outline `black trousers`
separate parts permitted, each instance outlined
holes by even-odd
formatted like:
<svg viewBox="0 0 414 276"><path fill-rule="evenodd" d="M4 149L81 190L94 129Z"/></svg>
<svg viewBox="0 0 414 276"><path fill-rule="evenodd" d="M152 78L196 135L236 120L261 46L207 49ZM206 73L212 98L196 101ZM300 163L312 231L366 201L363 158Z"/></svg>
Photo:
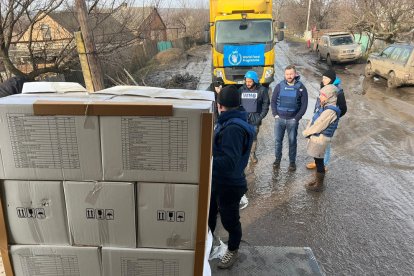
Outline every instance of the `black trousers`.
<svg viewBox="0 0 414 276"><path fill-rule="evenodd" d="M325 173L325 171L324 158L314 158L316 166L316 169L318 173Z"/></svg>
<svg viewBox="0 0 414 276"><path fill-rule="evenodd" d="M225 187L220 187L211 191L210 206L209 216L208 220L208 224L213 234L216 227L218 213L220 213L221 220L222 224L225 229L229 234L228 249L232 251L239 249L240 244L242 235L242 230L240 221L239 208L240 200L247 190L247 187L229 186L223 186Z"/></svg>

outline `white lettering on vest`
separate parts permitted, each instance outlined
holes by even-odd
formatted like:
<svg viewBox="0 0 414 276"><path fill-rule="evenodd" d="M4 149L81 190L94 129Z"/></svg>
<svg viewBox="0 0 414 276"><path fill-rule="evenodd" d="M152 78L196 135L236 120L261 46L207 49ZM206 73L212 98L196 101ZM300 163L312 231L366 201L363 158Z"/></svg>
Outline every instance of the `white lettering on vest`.
<svg viewBox="0 0 414 276"><path fill-rule="evenodd" d="M257 99L258 95L258 93L242 93L242 99Z"/></svg>

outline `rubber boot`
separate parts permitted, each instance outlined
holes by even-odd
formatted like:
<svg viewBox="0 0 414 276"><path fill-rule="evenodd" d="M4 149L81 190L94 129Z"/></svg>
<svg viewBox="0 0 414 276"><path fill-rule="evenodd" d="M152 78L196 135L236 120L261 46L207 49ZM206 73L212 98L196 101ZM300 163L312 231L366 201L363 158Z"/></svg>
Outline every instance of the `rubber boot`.
<svg viewBox="0 0 414 276"><path fill-rule="evenodd" d="M305 188L308 190L312 190L312 189L316 184L316 176L314 175L312 175L312 177L310 181L309 181L305 184Z"/></svg>
<svg viewBox="0 0 414 276"><path fill-rule="evenodd" d="M258 161L257 157L256 156L257 141L253 141L251 150L250 159L252 163L257 163Z"/></svg>
<svg viewBox="0 0 414 276"><path fill-rule="evenodd" d="M321 173L317 172L315 175L315 184L311 185L307 185L306 188L308 190L318 192L322 191L324 188L324 181L325 173Z"/></svg>

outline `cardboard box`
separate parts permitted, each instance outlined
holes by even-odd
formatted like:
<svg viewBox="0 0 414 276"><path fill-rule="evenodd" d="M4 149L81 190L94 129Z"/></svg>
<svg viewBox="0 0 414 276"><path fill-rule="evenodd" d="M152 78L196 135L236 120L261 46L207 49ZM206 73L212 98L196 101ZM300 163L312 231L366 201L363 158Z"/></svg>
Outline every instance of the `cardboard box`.
<svg viewBox="0 0 414 276"><path fill-rule="evenodd" d="M87 91L83 86L78 83L72 82L27 82L23 84L22 93L22 94L43 93L62 93L60 94L75 92L82 92L87 93Z"/></svg>
<svg viewBox="0 0 414 276"><path fill-rule="evenodd" d="M68 217L69 231L75 245L110 246L136 248L135 194L134 183L89 182L64 182L64 188Z"/></svg>
<svg viewBox="0 0 414 276"><path fill-rule="evenodd" d="M201 124L201 114L212 110L212 98L214 101L214 94L209 92L161 90L154 94L157 98L150 97L150 92L145 97L141 90L136 93L141 96L118 96L110 99L108 102L156 104L173 104L173 116L169 117L145 116L116 116L100 117L102 154L105 180L118 181L138 181L161 182L192 183L198 183L199 179L200 146ZM188 100L192 97L204 98L204 100ZM133 95L133 92L129 91L129 95Z"/></svg>
<svg viewBox="0 0 414 276"><path fill-rule="evenodd" d="M194 251L182 250L150 249L131 249L109 248L104 247L102 250L102 256L103 276L110 276L118 275L122 276L137 275L172 276L192 276L194 267Z"/></svg>
<svg viewBox="0 0 414 276"><path fill-rule="evenodd" d="M11 244L62 244L69 245L70 243L68 232L65 202L64 198L62 182L56 181L23 181L5 180L2 184L2 200L6 209L7 223L9 234Z"/></svg>
<svg viewBox="0 0 414 276"><path fill-rule="evenodd" d="M73 247L69 246L19 245L11 246L10 252L14 269L14 275L18 276L25 275L40 276L63 275L76 275L101 276L101 259L99 249L96 247Z"/></svg>
<svg viewBox="0 0 414 276"><path fill-rule="evenodd" d="M60 116L33 116L33 104L42 97L29 95L25 97L17 95L0 99L0 149L5 179L40 180L102 180L102 172L98 116L74 116L70 115ZM99 98L49 96L44 98L50 101L71 101L92 102Z"/></svg>
<svg viewBox="0 0 414 276"><path fill-rule="evenodd" d="M180 184L148 183L137 183L137 197L138 235L138 247L164 248L185 249L194 249L195 245L197 221L198 185Z"/></svg>

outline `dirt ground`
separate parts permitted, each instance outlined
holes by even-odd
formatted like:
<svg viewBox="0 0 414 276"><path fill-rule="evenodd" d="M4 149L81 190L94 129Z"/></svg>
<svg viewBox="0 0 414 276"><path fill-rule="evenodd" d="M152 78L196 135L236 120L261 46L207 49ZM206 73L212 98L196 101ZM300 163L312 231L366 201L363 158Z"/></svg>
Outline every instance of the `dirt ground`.
<svg viewBox="0 0 414 276"><path fill-rule="evenodd" d="M258 153L259 163L248 167L249 206L241 212L244 242L251 245L296 246L310 246L325 275L410 275L414 269L414 265L406 261L414 259L414 229L413 225L414 203L414 166L414 86L388 90L383 79L366 80L363 75L364 64L335 64L334 68L342 81L348 105L348 112L341 120L332 144L332 154L326 178L326 190L322 193L308 193L303 186L312 177L312 173L304 167L310 160L306 153L306 139L300 136L314 105L310 103L317 98L322 72L328 68L326 64L316 60L316 55L300 43L289 43L283 42L276 45L276 66L275 83L283 79L283 68L289 64L295 64L308 91L310 101L306 117L300 123L298 141L297 171L293 173L287 172L288 161L287 156L288 145L285 139L281 170L273 170L274 152L273 117L268 115L265 119L258 138ZM227 237L223 230L220 234Z"/></svg>
<svg viewBox="0 0 414 276"><path fill-rule="evenodd" d="M201 46L197 46L184 52L173 48L158 54L146 67L142 69L134 76L137 81L147 86L152 86L168 88L196 89L203 71L211 49L209 45L205 45Z"/></svg>

